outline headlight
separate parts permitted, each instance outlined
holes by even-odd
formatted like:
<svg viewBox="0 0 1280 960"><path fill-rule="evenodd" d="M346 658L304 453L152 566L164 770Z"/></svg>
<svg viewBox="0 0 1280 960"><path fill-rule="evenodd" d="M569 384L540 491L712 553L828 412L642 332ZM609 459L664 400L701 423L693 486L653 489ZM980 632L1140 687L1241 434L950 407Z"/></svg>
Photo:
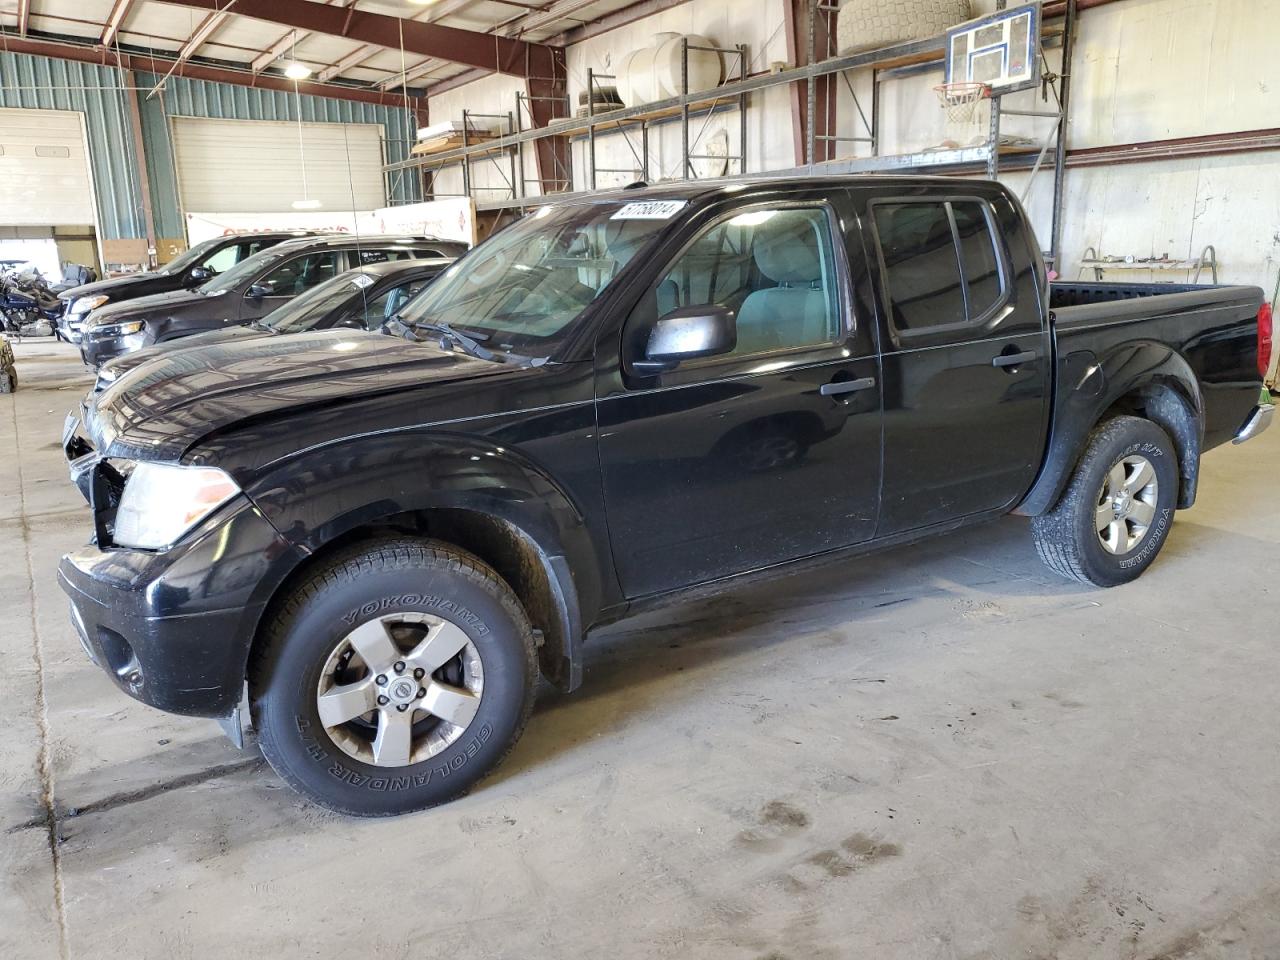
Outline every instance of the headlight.
<svg viewBox="0 0 1280 960"><path fill-rule="evenodd" d="M99 368L97 375L99 381L105 383L113 383L119 378L120 372L110 363Z"/></svg>
<svg viewBox="0 0 1280 960"><path fill-rule="evenodd" d="M109 297L104 295L97 295L77 298L73 301L68 312L72 314L84 314L105 304L109 301Z"/></svg>
<svg viewBox="0 0 1280 960"><path fill-rule="evenodd" d="M91 326L93 333L98 336L120 336L134 334L140 332L145 326L144 321L132 321L128 322L96 324Z"/></svg>
<svg viewBox="0 0 1280 960"><path fill-rule="evenodd" d="M238 485L221 469L146 462L138 462L128 478L115 517L113 539L119 546L152 549L167 547L215 510L240 492Z"/></svg>

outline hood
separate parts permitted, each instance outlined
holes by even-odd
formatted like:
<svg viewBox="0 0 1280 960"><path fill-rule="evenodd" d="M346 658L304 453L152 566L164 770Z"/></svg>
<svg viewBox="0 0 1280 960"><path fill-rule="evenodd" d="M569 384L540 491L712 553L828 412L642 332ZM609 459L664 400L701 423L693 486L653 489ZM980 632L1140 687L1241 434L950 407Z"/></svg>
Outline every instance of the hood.
<svg viewBox="0 0 1280 960"><path fill-rule="evenodd" d="M59 293L60 299L71 301L80 298L101 295L106 295L113 301L135 297L147 291L168 286L180 286L181 277L164 275L157 272L145 272L93 282L68 289Z"/></svg>
<svg viewBox="0 0 1280 960"><path fill-rule="evenodd" d="M196 291L178 290L143 296L118 303L109 303L91 312L89 316L91 324L116 322L129 319L144 319L161 315L171 315L193 305L207 302L210 298Z"/></svg>
<svg viewBox="0 0 1280 960"><path fill-rule="evenodd" d="M520 367L476 359L435 346L365 331L333 330L263 338L243 338L202 347L168 351L129 372L91 402L86 412L86 426L103 456L175 461L197 441L230 426L265 418L278 418L312 408L456 381L491 377L519 371Z"/></svg>
<svg viewBox="0 0 1280 960"><path fill-rule="evenodd" d="M258 339L278 335L275 331L246 325L237 325L187 336L179 339L163 342L122 355L104 364L100 373L108 371L117 379L137 367L158 357L217 344L229 343L243 340Z"/></svg>

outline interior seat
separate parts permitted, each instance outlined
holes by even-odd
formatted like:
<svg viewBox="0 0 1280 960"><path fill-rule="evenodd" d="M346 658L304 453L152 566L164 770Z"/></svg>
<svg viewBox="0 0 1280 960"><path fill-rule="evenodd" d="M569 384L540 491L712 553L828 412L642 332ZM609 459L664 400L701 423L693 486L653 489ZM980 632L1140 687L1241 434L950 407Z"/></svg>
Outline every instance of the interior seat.
<svg viewBox="0 0 1280 960"><path fill-rule="evenodd" d="M744 300L737 319L738 353L747 354L791 346L826 342L834 337L829 295L822 282L823 269L816 224L810 218L780 214L777 220L787 217L789 223L770 222L756 237L753 253L759 272L778 286L753 292Z"/></svg>

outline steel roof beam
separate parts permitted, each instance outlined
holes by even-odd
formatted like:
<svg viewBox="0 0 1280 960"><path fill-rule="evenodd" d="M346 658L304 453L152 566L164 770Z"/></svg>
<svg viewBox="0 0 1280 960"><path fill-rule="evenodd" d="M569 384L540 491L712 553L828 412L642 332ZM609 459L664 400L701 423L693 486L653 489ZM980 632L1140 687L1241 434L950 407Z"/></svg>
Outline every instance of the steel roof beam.
<svg viewBox="0 0 1280 960"><path fill-rule="evenodd" d="M564 76L564 49L540 44L358 10L331 6L311 0L238 0L231 9L235 14L301 30L338 37L395 50L403 48L406 52L523 78ZM227 0L162 0L173 5L218 12L228 9Z"/></svg>
<svg viewBox="0 0 1280 960"><path fill-rule="evenodd" d="M138 0L116 0L109 14L102 34L99 41L102 46L110 46L119 33L125 21Z"/></svg>
<svg viewBox="0 0 1280 960"><path fill-rule="evenodd" d="M195 54L196 52L225 21L229 14L225 12L215 12L206 17L191 35L181 48L176 62L179 67Z"/></svg>

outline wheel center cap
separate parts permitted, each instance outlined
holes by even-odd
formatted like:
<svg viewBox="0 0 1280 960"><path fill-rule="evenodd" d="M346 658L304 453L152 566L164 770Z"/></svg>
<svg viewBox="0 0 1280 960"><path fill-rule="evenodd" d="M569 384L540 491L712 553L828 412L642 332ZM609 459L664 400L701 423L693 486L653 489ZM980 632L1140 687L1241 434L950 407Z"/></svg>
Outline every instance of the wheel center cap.
<svg viewBox="0 0 1280 960"><path fill-rule="evenodd" d="M390 700L397 703L409 703L415 699L417 692L417 684L408 678L401 678L392 682L388 688L387 695Z"/></svg>
<svg viewBox="0 0 1280 960"><path fill-rule="evenodd" d="M1127 517L1131 511L1132 507L1132 495L1126 492L1119 495L1115 498L1114 505L1114 510L1118 517Z"/></svg>

